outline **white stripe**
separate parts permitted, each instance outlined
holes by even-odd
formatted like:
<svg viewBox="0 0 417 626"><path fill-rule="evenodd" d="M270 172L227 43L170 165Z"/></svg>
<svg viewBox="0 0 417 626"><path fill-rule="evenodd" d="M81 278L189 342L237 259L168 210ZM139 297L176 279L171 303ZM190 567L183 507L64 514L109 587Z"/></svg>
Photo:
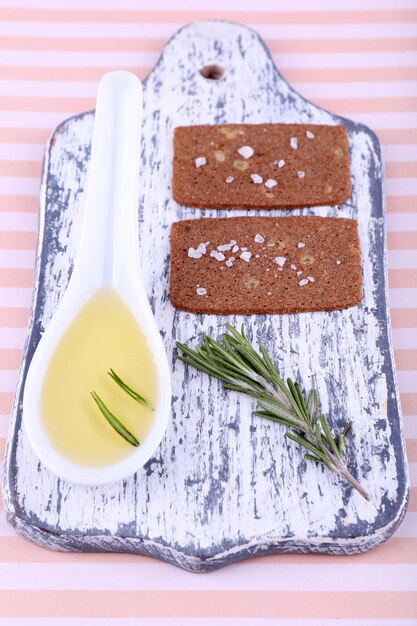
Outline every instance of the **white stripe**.
<svg viewBox="0 0 417 626"><path fill-rule="evenodd" d="M8 435L9 425L10 421L10 417L7 415L0 415L0 438L6 439ZM1 518L1 513L0 515L0 520Z"/></svg>
<svg viewBox="0 0 417 626"><path fill-rule="evenodd" d="M416 626L415 620L395 618L385 619L342 619L324 618L316 619L308 618L304 619L300 618L241 618L198 618L194 617L168 618L128 618L122 617L114 618L81 618L77 617L75 621L71 618L56 617L52 618L0 618L0 626L337 626Z"/></svg>
<svg viewBox="0 0 417 626"><path fill-rule="evenodd" d="M305 97L313 100L319 98L339 99L350 98L363 98L367 97L384 99L388 97L392 98L417 97L417 81L411 81L403 82L399 81L373 82L349 82L347 81L343 83L321 82L292 82L291 86Z"/></svg>
<svg viewBox="0 0 417 626"><path fill-rule="evenodd" d="M398 250L390 250L388 253L388 265L389 269L417 269L417 231L416 234L416 243L415 241L416 249ZM0 262L1 265L1 259ZM417 270L416 273L417 276Z"/></svg>
<svg viewBox="0 0 417 626"><path fill-rule="evenodd" d="M36 195L39 193L40 183L40 178L18 177L0 177L0 194L13 195Z"/></svg>
<svg viewBox="0 0 417 626"><path fill-rule="evenodd" d="M417 439L417 416L403 416L404 434L406 439ZM413 486L417 487L417 466L415 472L412 482ZM417 464L409 464L410 470L411 474L411 465L417 465Z"/></svg>
<svg viewBox="0 0 417 626"><path fill-rule="evenodd" d="M0 50L0 66L7 66L24 67L29 65L33 67L106 67L118 68L127 66L132 67L146 67L150 68L154 66L160 54L160 50L150 51L101 51L97 52L83 51L34 51L4 50Z"/></svg>
<svg viewBox="0 0 417 626"><path fill-rule="evenodd" d="M387 230L390 232L399 232L406 231L404 232L416 231L415 236L415 242L417 246L417 196L416 198L416 213L391 213L387 214Z"/></svg>
<svg viewBox="0 0 417 626"><path fill-rule="evenodd" d="M399 387L401 393L413 393L417 392L417 371L411 370L397 370L397 376Z"/></svg>
<svg viewBox="0 0 417 626"><path fill-rule="evenodd" d="M64 97L81 98L86 97L90 98L97 97L98 81L42 81L20 80L0 80L0 96L39 97Z"/></svg>
<svg viewBox="0 0 417 626"><path fill-rule="evenodd" d="M136 10L143 7L137 0L118 0L117 4L112 0L74 0L68 5L71 9L78 8L84 9L93 8L104 10L109 9L126 10ZM415 0L399 0L394 4L392 0L367 0L365 6L363 0L349 0L349 10L357 9L361 10L366 9L388 9L415 8ZM311 4L306 0L293 0L290 5L285 5L284 12L288 11L311 12L316 13L325 10L329 10L337 12L345 10L345 5L336 5L333 0L321 0L319 4ZM152 12L176 9L177 10L190 10L190 0L176 0L174 6L171 0L153 0L150 11ZM238 7L240 11L244 10L255 13L262 10L271 10L271 0L261 0L255 3L251 0L240 0ZM33 0L0 0L0 7L19 7L34 8ZM36 0L36 8L57 8L56 0ZM210 5L210 9L228 10L233 11L223 0L214 0ZM192 8L197 9L198 5L192 2ZM229 2L230 6L236 10L236 6ZM165 14L161 12L161 23ZM279 8L274 11L279 14Z"/></svg>
<svg viewBox="0 0 417 626"><path fill-rule="evenodd" d="M14 143L0 143L0 160L18 161L22 160L27 161L41 161L43 157L45 147L42 143L36 144Z"/></svg>
<svg viewBox="0 0 417 626"><path fill-rule="evenodd" d="M389 195L404 196L413 195L417 195L417 178L386 178L386 194Z"/></svg>
<svg viewBox="0 0 417 626"><path fill-rule="evenodd" d="M73 116L76 112L31 112L9 111L0 111L0 128L35 128L50 129L51 134L54 128L69 117Z"/></svg>
<svg viewBox="0 0 417 626"><path fill-rule="evenodd" d="M0 327L0 349L22 349L24 345L27 333L26 328L6 327Z"/></svg>
<svg viewBox="0 0 417 626"><path fill-rule="evenodd" d="M18 370L0 370L0 392L14 392L16 387L18 375Z"/></svg>
<svg viewBox="0 0 417 626"><path fill-rule="evenodd" d="M392 331L393 343L394 349L417 349L417 328L393 328Z"/></svg>
<svg viewBox="0 0 417 626"><path fill-rule="evenodd" d="M391 308L417 308L417 288L389 288L389 303Z"/></svg>
<svg viewBox="0 0 417 626"><path fill-rule="evenodd" d="M302 569L298 564L278 563L258 563L254 560L244 564L245 571L242 577L242 566L237 566L207 574L197 575L177 569L173 577L172 565L156 562L152 564L115 563L111 565L112 576L106 569L90 563L54 563L53 567L30 563L14 563L0 564L0 580L2 580L2 589L60 590L64 589L101 590L115 591L120 590L248 590L255 591L259 590L338 591L409 591L417 589L417 564L396 564L360 565L361 575L357 575L358 565L346 563L343 565L326 563L326 567L306 562Z"/></svg>
<svg viewBox="0 0 417 626"><path fill-rule="evenodd" d="M149 51L47 51L30 50L30 62L27 50L1 50L0 55L0 65L11 66L27 66L29 61L31 66L44 67L121 67L125 66L136 67L154 67L161 50ZM389 52L346 52L318 53L312 52L308 54L288 52L273 53L272 55L278 67L287 68L312 68L381 67L415 67L414 55L401 51L391 51Z"/></svg>
<svg viewBox="0 0 417 626"><path fill-rule="evenodd" d="M34 250L24 250L8 249L4 250L0 249L0 268L7 269L33 269L35 262L35 254Z"/></svg>
<svg viewBox="0 0 417 626"><path fill-rule="evenodd" d="M364 113L346 114L345 116L368 126L377 132L380 129L390 129L415 128L417 124L416 121L416 113L414 112L384 113L366 112Z"/></svg>
<svg viewBox="0 0 417 626"><path fill-rule="evenodd" d="M0 212L0 231L12 231L35 232L37 231L38 221L38 217L37 213L12 212L4 212Z"/></svg>
<svg viewBox="0 0 417 626"><path fill-rule="evenodd" d="M9 308L20 307L27 308L31 305L32 293L32 288L3 287L0 287L0 307L5 308Z"/></svg>
<svg viewBox="0 0 417 626"><path fill-rule="evenodd" d="M405 145L383 145L383 154L385 161L389 162L402 161L417 161L417 144L409 144ZM417 86L417 80L416 83Z"/></svg>
<svg viewBox="0 0 417 626"><path fill-rule="evenodd" d="M409 463L410 480L411 484L413 487L417 486L417 463ZM413 416L415 420L417 420L417 416Z"/></svg>

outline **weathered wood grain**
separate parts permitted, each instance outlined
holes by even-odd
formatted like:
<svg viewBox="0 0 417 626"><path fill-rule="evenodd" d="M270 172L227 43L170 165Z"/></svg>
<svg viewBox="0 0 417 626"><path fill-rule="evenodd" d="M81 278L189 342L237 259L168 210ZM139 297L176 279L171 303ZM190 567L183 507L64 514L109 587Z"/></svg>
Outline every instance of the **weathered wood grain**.
<svg viewBox="0 0 417 626"><path fill-rule="evenodd" d="M68 283L79 237L93 123L92 111L68 120L58 127L47 147L40 200L40 228L34 297L28 339L17 389L7 450L4 490L8 520L21 535L47 548L76 551L118 551L148 554L194 571L207 571L256 554L293 551L345 554L366 550L389 538L404 516L408 494L408 479L389 328L383 198L383 176L379 143L369 129L320 110L294 92L280 76L261 40L249 29L225 22L209 21L185 26L168 44L144 85L144 119L139 217L141 254L145 285L172 364L173 380L172 421L155 457L131 479L106 487L85 488L59 480L38 462L22 429L22 396L27 368L37 343ZM202 211L178 206L171 197L172 133L176 125L229 122L287 122L347 124L350 144L353 193L350 201L342 206L298 210L290 213L358 218L363 258L364 296L362 305L342 311L280 316L203 316L174 311L169 300L169 232L172 221L193 217L227 215L225 211ZM318 387L323 409L335 427L355 422L349 441L350 468L372 497L368 503L335 475L303 460L302 452L284 437L283 428L252 416L251 399L224 392L216 381L189 369L175 358L175 341L197 341L203 330L218 337L227 320L236 325L244 322L254 341L261 340L275 356L281 372ZM206 80L198 71L213 62L226 70L221 80ZM255 214L285 215L290 212L259 212ZM245 210L232 214L254 214Z"/></svg>

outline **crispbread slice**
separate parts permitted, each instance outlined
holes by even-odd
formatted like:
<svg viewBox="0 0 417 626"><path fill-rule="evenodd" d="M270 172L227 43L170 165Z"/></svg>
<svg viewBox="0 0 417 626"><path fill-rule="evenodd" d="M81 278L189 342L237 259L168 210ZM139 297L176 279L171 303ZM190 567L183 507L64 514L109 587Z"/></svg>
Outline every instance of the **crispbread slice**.
<svg viewBox="0 0 417 626"><path fill-rule="evenodd" d="M280 313L340 309L358 304L362 297L361 262L359 237L356 221L342 218L326 218L311 216L277 218L267 217L243 217L187 220L174 223L171 230L171 256L170 295L173 306L184 311L221 314Z"/></svg>
<svg viewBox="0 0 417 626"><path fill-rule="evenodd" d="M234 124L228 125L199 125L174 128L173 195L177 203L200 208L291 208L342 203L350 197L351 191L349 155L347 132L344 126L301 124Z"/></svg>

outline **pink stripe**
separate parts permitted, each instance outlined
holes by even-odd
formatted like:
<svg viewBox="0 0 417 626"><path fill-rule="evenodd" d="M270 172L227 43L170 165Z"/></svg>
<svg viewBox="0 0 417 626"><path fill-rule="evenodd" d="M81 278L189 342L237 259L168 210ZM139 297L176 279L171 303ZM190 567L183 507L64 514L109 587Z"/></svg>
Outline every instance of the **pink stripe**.
<svg viewBox="0 0 417 626"><path fill-rule="evenodd" d="M417 10L413 9L374 10L306 11L255 11L233 10L218 11L204 10L148 11L138 10L134 11L122 9L118 10L60 9L27 8L23 9L0 8L0 20L7 21L61 22L84 23L129 23L133 22L154 23L160 22L181 24L201 19L221 19L235 21L246 24L343 24L408 22L417 21Z"/></svg>
<svg viewBox="0 0 417 626"><path fill-rule="evenodd" d="M33 282L33 269L6 269L0 268L0 287L31 287Z"/></svg>
<svg viewBox="0 0 417 626"><path fill-rule="evenodd" d="M38 211L39 203L38 197L34 195L6 195L0 194L0 212L11 212L34 213Z"/></svg>
<svg viewBox="0 0 417 626"><path fill-rule="evenodd" d="M149 568L158 565L158 561L142 556L116 553L65 553L46 550L17 536L5 538L0 537L0 562L44 563L48 564L53 563L76 564L81 565L94 563L103 568L104 564L122 563L135 565L146 564ZM399 538L395 536L388 542L383 544L376 549L365 553L346 557L340 557L321 555L307 555L287 554L269 555L246 561L244 567L250 567L252 563L283 563L304 565L331 564L337 562L342 566L348 559L349 563L367 564L378 563L415 563L414 556L417 550L417 538Z"/></svg>
<svg viewBox="0 0 417 626"><path fill-rule="evenodd" d="M373 618L417 618L415 592L327 592L265 591L261 592L247 591L153 591L141 592L136 591L4 591L0 591L0 615L6 617L111 617L126 618L181 617L185 618L202 617L218 617L299 618Z"/></svg>
<svg viewBox="0 0 417 626"><path fill-rule="evenodd" d="M389 284L390 288L412 288L417 287L417 273L415 269L406 270L405 268L401 270L389 270Z"/></svg>
<svg viewBox="0 0 417 626"><path fill-rule="evenodd" d="M36 232L30 231L0 231L0 249L27 250L34 250L36 245L37 235L36 237Z"/></svg>
<svg viewBox="0 0 417 626"><path fill-rule="evenodd" d="M417 415L417 393L401 393L401 402L402 410L404 415Z"/></svg>

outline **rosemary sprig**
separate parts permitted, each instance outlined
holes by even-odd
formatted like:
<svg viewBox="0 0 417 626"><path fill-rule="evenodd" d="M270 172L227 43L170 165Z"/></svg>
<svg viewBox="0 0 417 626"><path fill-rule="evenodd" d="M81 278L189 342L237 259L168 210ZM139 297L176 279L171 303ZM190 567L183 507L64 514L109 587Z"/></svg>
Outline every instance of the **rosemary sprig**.
<svg viewBox="0 0 417 626"><path fill-rule="evenodd" d="M139 440L117 419L110 411L96 392L92 391L91 394L99 409L107 421L114 429L118 434L124 438L127 442L136 447L140 445Z"/></svg>
<svg viewBox="0 0 417 626"><path fill-rule="evenodd" d="M243 324L240 333L231 324L226 324L227 332L221 338L221 344L203 333L202 345L197 345L194 350L184 344L177 342L177 347L184 355L178 357L186 363L222 381L224 388L241 392L254 397L257 401L257 409L254 414L282 424L289 429L285 436L307 449L305 458L323 465L341 476L353 486L365 499L370 500L369 495L347 469L346 436L351 427L351 421L336 439L332 434L326 418L319 410L319 400L317 391L312 389L305 395L299 385L288 378L286 382L281 378L264 346L259 344L259 354L247 339Z"/></svg>
<svg viewBox="0 0 417 626"><path fill-rule="evenodd" d="M124 382L116 373L112 368L108 373L108 374L116 384L135 400L142 405L154 411L154 408L151 403L147 401L144 397L139 394Z"/></svg>

